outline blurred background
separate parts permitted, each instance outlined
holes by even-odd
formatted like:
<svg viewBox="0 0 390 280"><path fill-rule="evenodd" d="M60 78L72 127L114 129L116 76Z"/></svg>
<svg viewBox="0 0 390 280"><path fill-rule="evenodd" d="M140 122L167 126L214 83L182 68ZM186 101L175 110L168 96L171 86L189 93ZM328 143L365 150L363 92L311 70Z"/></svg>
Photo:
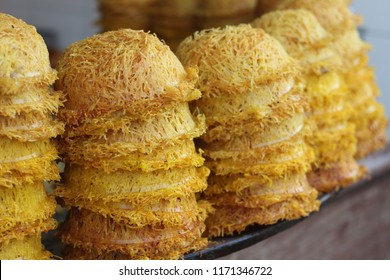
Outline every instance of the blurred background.
<svg viewBox="0 0 390 280"><path fill-rule="evenodd" d="M388 234L390 227L390 221L387 209L390 204L390 192L387 180L373 182L373 188L363 194L354 194L348 198L348 203L339 200L336 207L328 207L319 213L288 231L282 233L243 251L225 257L225 259L321 259L355 259L374 258L390 259L390 238ZM0 11L22 19L28 23L34 25L43 36L49 48L54 64L59 54L72 43L102 31L98 23L101 18L97 0L0 0ZM360 29L362 37L373 46L370 56L369 64L375 67L377 82L382 93L379 101L385 105L387 117L390 118L390 80L388 76L390 72L390 56L388 52L390 48L390 1L380 0L373 1L355 0L351 7L354 12L364 17L364 22ZM173 20L164 22L165 26L176 24L183 27L186 23L182 21L185 17L185 13ZM157 12L161 16L167 16L164 9L152 11ZM137 1L144 6L153 0ZM140 27L143 19L139 18ZM390 138L390 132L388 128L387 133ZM212 23L201 21L206 24Z"/></svg>

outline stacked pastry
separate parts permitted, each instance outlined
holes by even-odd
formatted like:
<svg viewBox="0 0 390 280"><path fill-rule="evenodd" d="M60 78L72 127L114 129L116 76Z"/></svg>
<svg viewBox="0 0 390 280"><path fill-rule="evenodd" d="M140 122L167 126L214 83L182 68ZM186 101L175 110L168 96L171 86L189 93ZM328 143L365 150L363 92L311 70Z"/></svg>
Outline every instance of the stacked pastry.
<svg viewBox="0 0 390 280"><path fill-rule="evenodd" d="M53 118L61 104L59 92L54 92L50 86L56 78L56 73L50 66L48 50L43 40L34 27L9 15L0 14L0 141L1 145L0 166L0 259L23 258L44 259L49 257L49 253L44 251L41 244L41 232L47 232L57 225L52 217L56 206L54 199L47 196L44 185L44 180L54 180L59 179L59 171L54 161L57 157L57 152L50 139L63 131L63 126Z"/></svg>
<svg viewBox="0 0 390 280"><path fill-rule="evenodd" d="M335 34L334 45L334 49L342 56L344 68L342 70L345 75L348 87L350 91L350 99L355 111L352 120L356 124L357 149L356 158L360 159L383 148L387 142L387 137L386 130L388 122L383 105L378 102L376 98L381 95L375 81L375 73L374 68L368 65L368 50L372 47L367 43L361 40L357 27L360 22L358 17L354 15L349 11L348 6L349 2L343 1L340 4L347 12L343 14L344 20L351 23L345 27Z"/></svg>
<svg viewBox="0 0 390 280"><path fill-rule="evenodd" d="M260 16L271 11L276 9L280 4L280 3L284 1L285 0L259 0L257 1L256 14L258 16Z"/></svg>
<svg viewBox="0 0 390 280"><path fill-rule="evenodd" d="M249 23L255 16L255 11L257 0L244 0L240 1L228 0L212 0L214 1L200 0L185 1L179 0L163 0L151 7L150 16L152 24L150 29L160 37L167 41L170 47L175 50L181 41L188 36L199 30L215 27L225 26L227 24Z"/></svg>
<svg viewBox="0 0 390 280"><path fill-rule="evenodd" d="M305 101L300 83L301 78L296 61L289 57L279 42L260 29L253 28L249 25L240 25L198 32L184 40L179 46L177 54L185 66L196 66L199 70L198 86L202 92L202 98L195 102L194 110L201 110L206 116L207 132L201 139L200 144L206 155L206 164L211 170L208 187L204 193L207 200L214 204L215 212L209 216L206 222L208 235L213 237L226 235L241 231L251 224L271 224L281 220L293 219L305 216L318 209L317 191L308 185L306 173L310 168L313 157L313 152L304 140L311 128L305 125Z"/></svg>
<svg viewBox="0 0 390 280"><path fill-rule="evenodd" d="M358 16L352 14L348 7L351 1L352 0L325 0L321 1L309 0L281 0L277 7L279 9L306 9L312 12L323 27L326 30L332 35L335 35L339 33L360 22L361 22L361 18Z"/></svg>
<svg viewBox="0 0 390 280"><path fill-rule="evenodd" d="M150 0L146 1L134 0L122 0L118 1L110 0L99 0L98 2L101 18L99 24L103 31L116 30L122 28L130 28L139 30L152 31L162 38L174 49L182 39L195 31L194 20L194 10L198 1L158 0Z"/></svg>
<svg viewBox="0 0 390 280"><path fill-rule="evenodd" d="M84 259L176 259L189 251L201 248L206 245L206 239L202 238L207 205L196 200L196 193L206 188L209 170L202 166L204 159L196 152L193 140L205 131L204 115L191 115L188 102L200 98L200 92L195 89L196 73L193 69L185 70L175 55L155 36L139 31L124 29L100 34L75 43L65 50L58 63L59 78L58 86L67 96L65 107L59 115L66 123L66 131L61 141L65 162L64 185L57 188L56 193L65 207L70 207L69 215L62 227L60 237L68 246L67 258Z"/></svg>
<svg viewBox="0 0 390 280"><path fill-rule="evenodd" d="M357 27L361 20L359 16L353 15L349 9L350 0L326 0L322 1L308 0L285 0L285 3L279 8L303 8L308 9L316 15L319 21L328 32L333 35L333 46L336 52L341 56L343 65L342 72L345 75L350 94L349 99L355 111L352 117L352 121L356 126L357 150L355 157L359 159L364 157L384 147L387 142L386 128L388 122L385 116L384 107L375 98L380 94L375 82L375 73L372 67L367 66L368 58L367 52L371 46L361 40Z"/></svg>
<svg viewBox="0 0 390 280"><path fill-rule="evenodd" d="M310 101L310 118L316 125L316 130L310 140L316 154L316 159L313 165L313 169L308 176L310 184L321 192L328 192L350 184L361 178L364 173L357 163L354 158L356 150L355 125L350 121L352 110L349 102L348 89L345 85L343 78L338 72L341 66L341 59L333 50L331 46L331 37L322 27L314 15L307 10L300 9L270 12L255 20L251 25L263 29L268 33L278 39L289 54L300 62L306 78L306 85L305 89Z"/></svg>
<svg viewBox="0 0 390 280"><path fill-rule="evenodd" d="M257 0L234 1L230 0L216 0L212 1L200 0L150 0L146 1L134 0L98 0L100 14L101 16L99 23L103 31L114 30L124 28L141 29L155 33L166 42L174 51L182 40L196 31L207 28L223 26L227 24L232 24L247 23L254 19L256 10Z"/></svg>
<svg viewBox="0 0 390 280"><path fill-rule="evenodd" d="M216 27L222 27L228 24L233 25L250 22L255 16L255 12L257 3L257 0L245 0L241 1L223 0L216 0L212 1L202 0L198 2L198 7L196 11L196 16L197 30Z"/></svg>
<svg viewBox="0 0 390 280"><path fill-rule="evenodd" d="M98 23L101 27L103 32L111 30L115 30L126 27L130 27L134 29L146 30L150 30L150 20L148 10L150 6L154 4L158 0L98 0L98 9L100 14L100 18Z"/></svg>
<svg viewBox="0 0 390 280"><path fill-rule="evenodd" d="M194 14L198 4L198 0L187 1L179 0L161 0L154 4L156 5L151 5L149 12L151 24L151 31L157 34L158 37L163 39L174 51L181 41L190 34L192 34L196 29Z"/></svg>

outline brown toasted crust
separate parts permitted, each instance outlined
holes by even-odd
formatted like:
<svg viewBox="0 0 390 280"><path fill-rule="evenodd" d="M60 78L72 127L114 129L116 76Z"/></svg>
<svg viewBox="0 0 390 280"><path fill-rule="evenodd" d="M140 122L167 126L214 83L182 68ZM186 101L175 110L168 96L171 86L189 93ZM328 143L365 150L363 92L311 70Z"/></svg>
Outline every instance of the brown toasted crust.
<svg viewBox="0 0 390 280"><path fill-rule="evenodd" d="M127 256L132 259L145 259L178 258L191 250L203 248L207 243L201 237L205 227L202 221L198 221L194 223L190 223L184 226L166 228L162 226L158 227L147 226L139 229L132 229L117 223L110 219L89 211L72 209L69 213L67 221L62 226L59 237L66 244L70 244L74 247L82 248L85 252L95 252L94 256L108 254L115 252Z"/></svg>
<svg viewBox="0 0 390 280"><path fill-rule="evenodd" d="M57 76L55 71L51 69L48 50L41 35L38 34L35 27L4 13L0 13L0 52L7 58L3 60L0 66L0 94L4 95L9 95L16 94L32 86L39 85L49 85L53 83Z"/></svg>
<svg viewBox="0 0 390 280"><path fill-rule="evenodd" d="M248 226L256 224L261 225L267 225L276 223L283 220L292 220L308 216L311 212L319 210L320 203L317 199L317 192L314 189L305 196L291 199L282 202L276 203L268 207L260 208L248 208L236 206L215 206L215 212L208 217L206 221L206 236L210 238L214 237L230 235L244 231Z"/></svg>
<svg viewBox="0 0 390 280"><path fill-rule="evenodd" d="M162 111L165 106L174 102L183 102L199 98L201 93L193 87L197 76L195 69L185 70L180 62L170 49L155 36L144 32L127 29L122 29L98 34L77 42L68 47L62 55L58 62L58 80L55 86L66 94L65 108L59 112L59 117L68 124L78 124L89 118L96 118L119 111L125 112L134 118L146 117Z"/></svg>
<svg viewBox="0 0 390 280"><path fill-rule="evenodd" d="M338 162L329 163L319 166L311 171L308 175L309 184L320 192L328 193L329 192L350 186L353 183L364 177L366 173L366 169L364 167L360 167L355 160L351 157L350 159L346 159L342 161Z"/></svg>

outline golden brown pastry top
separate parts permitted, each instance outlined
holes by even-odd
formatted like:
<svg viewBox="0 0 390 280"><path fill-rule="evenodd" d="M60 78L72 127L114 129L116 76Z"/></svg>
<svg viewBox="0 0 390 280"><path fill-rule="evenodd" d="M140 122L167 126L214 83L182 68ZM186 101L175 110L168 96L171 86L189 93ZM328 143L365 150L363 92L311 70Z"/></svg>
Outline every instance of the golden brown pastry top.
<svg viewBox="0 0 390 280"><path fill-rule="evenodd" d="M342 59L343 68L343 72L348 72L355 67L361 65L365 65L366 61L367 52L371 49L371 45L367 42L363 41L357 29L351 29L335 39L332 44L332 47L335 52L339 54Z"/></svg>
<svg viewBox="0 0 390 280"><path fill-rule="evenodd" d="M257 88L267 83L281 78L282 76L297 72L297 66L296 61L289 56L278 41L266 33L261 29L253 28L245 23L238 26L229 26L200 31L191 36L186 38L180 45L177 51L178 56L185 66L194 66L199 68L199 76L198 85L200 89L205 96L215 94L217 90L225 93L238 94L243 93L245 94L257 91Z"/></svg>
<svg viewBox="0 0 390 280"><path fill-rule="evenodd" d="M97 117L117 111L128 111L129 114L138 115L154 112L167 103L188 101L201 97L194 89L194 80L197 74L192 70L186 71L180 62L168 47L155 36L144 32L126 29L98 34L75 43L65 50L58 62L59 79L56 88L63 90L66 96L65 110L60 112L60 116L70 122L88 117Z"/></svg>
<svg viewBox="0 0 390 280"><path fill-rule="evenodd" d="M252 26L264 29L268 33L277 39L285 49L289 55L300 61L304 72L308 72L312 71L319 73L340 67L341 59L333 50L331 46L332 37L321 25L313 13L305 9L290 9L286 10L279 10L268 13L257 19L252 22Z"/></svg>
<svg viewBox="0 0 390 280"><path fill-rule="evenodd" d="M48 50L41 35L39 35L35 27L27 23L8 14L0 13L0 79L5 78L15 79L36 77L53 72L50 65Z"/></svg>
<svg viewBox="0 0 390 280"><path fill-rule="evenodd" d="M341 34L347 30L354 28L361 22L361 18L358 16L352 14L349 8L350 0L285 0L279 5L279 9L294 9L301 8L310 10L317 18L323 27L329 32L334 35L338 35Z"/></svg>

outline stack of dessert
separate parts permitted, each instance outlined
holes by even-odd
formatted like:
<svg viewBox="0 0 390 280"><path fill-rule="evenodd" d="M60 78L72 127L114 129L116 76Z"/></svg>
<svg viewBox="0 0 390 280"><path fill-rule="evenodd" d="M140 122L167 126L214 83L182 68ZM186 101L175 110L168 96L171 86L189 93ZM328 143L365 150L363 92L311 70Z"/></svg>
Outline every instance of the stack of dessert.
<svg viewBox="0 0 390 280"><path fill-rule="evenodd" d="M387 137L386 130L388 122L383 105L376 100L380 93L375 81L375 73L374 68L368 65L368 50L372 47L362 40L357 29L359 23L361 22L358 17L352 14L348 8L349 1L343 1L339 4L343 7L341 9L346 11L343 15L344 20L351 24L345 26L337 32L333 33L335 37L333 46L343 59L343 69L350 92L350 99L356 113L351 117L356 126L357 148L356 158L360 159L383 148L387 142ZM331 15L327 12L328 17Z"/></svg>
<svg viewBox="0 0 390 280"><path fill-rule="evenodd" d="M255 13L257 2L257 0L245 0L241 1L227 0L216 0L212 1L202 0L198 2L196 13L196 24L197 30L216 27L222 27L228 24L233 25L250 22L255 17Z"/></svg>
<svg viewBox="0 0 390 280"><path fill-rule="evenodd" d="M359 159L383 148L387 142L386 128L388 122L385 116L384 108L376 99L379 94L375 81L375 74L373 68L367 65L368 59L367 52L371 46L361 40L357 27L362 21L360 17L352 14L349 8L350 0L324 0L320 1L310 0L286 0L279 8L304 8L309 10L315 14L318 20L323 26L333 37L333 47L337 53L341 56L343 68L341 70L345 77L347 85L349 89L349 99L355 111L351 120L356 126L357 150L355 157Z"/></svg>
<svg viewBox="0 0 390 280"><path fill-rule="evenodd" d="M149 13L151 24L151 31L157 34L157 36L167 42L168 45L174 50L183 39L196 30L194 12L197 8L198 1L168 0L160 0L155 5L151 5Z"/></svg>
<svg viewBox="0 0 390 280"><path fill-rule="evenodd" d="M258 0L257 3L256 12L256 16L260 16L273 10L275 10L278 6L283 0Z"/></svg>
<svg viewBox="0 0 390 280"><path fill-rule="evenodd" d="M60 238L68 247L64 257L78 259L177 259L189 251L202 248L208 243L202 236L208 204L197 201L196 193L206 189L209 170L203 166L204 158L196 152L193 140L205 131L204 115L191 115L188 102L200 98L200 92L194 88L197 76L193 68L185 70L175 55L156 37L141 31L124 29L96 35L75 43L65 50L58 63L59 78L57 86L66 94L67 100L59 115L66 123L66 130L61 140L62 151L65 161L64 183L55 192L62 204L70 209L68 217L60 229Z"/></svg>
<svg viewBox="0 0 390 280"><path fill-rule="evenodd" d="M134 0L98 0L99 10L101 18L99 21L102 31L115 30L122 28L126 28L139 29L156 33L158 37L162 39L174 50L183 39L192 34L197 30L213 27L223 26L227 24L232 24L247 23L254 19L256 15L257 0L234 1L230 0L215 0L211 1L201 0L150 0L146 1Z"/></svg>
<svg viewBox="0 0 390 280"><path fill-rule="evenodd" d="M313 169L308 175L310 185L322 192L328 192L350 184L361 178L364 173L354 158L356 150L355 125L349 120L353 111L349 101L349 93L342 76L338 72L341 67L341 58L332 50L331 37L320 24L314 15L306 9L292 9L267 13L253 22L252 26L261 28L280 41L282 45L289 54L300 62L306 81L305 91L309 99L310 108L309 117L315 123L316 129L309 141L312 145L316 154L316 159L313 165Z"/></svg>
<svg viewBox="0 0 390 280"><path fill-rule="evenodd" d="M158 0L150 0L146 1L132 0L123 0L119 1L111 0L98 0L99 11L101 16L99 23L103 31L116 30L122 28L130 28L138 30L152 31L167 42L171 48L175 48L180 42L184 38L195 31L194 20L194 11L198 1Z"/></svg>
<svg viewBox="0 0 390 280"><path fill-rule="evenodd" d="M41 233L55 228L56 223L52 216L55 212L56 204L53 198L48 196L45 189L44 180L50 181L59 179L59 171L54 161L57 157L57 152L50 138L60 134L63 130L63 125L55 120L54 116L61 104L59 92L54 92L51 85L56 78L56 73L50 66L48 50L43 40L34 27L7 14L0 14L0 141L2 149L0 155L0 259L7 259L19 258L26 259L47 259L51 255L42 248L41 239Z"/></svg>
<svg viewBox="0 0 390 280"><path fill-rule="evenodd" d="M112 0L97 0L100 17L98 24L102 29L102 31L116 30L125 27L142 30L150 30L150 18L148 12L148 10L157 0Z"/></svg>
<svg viewBox="0 0 390 280"><path fill-rule="evenodd" d="M206 199L214 205L215 212L208 217L206 223L208 236L220 236L242 231L250 224L271 224L281 220L293 219L305 216L318 209L317 191L309 186L306 176L315 155L305 141L305 137L311 133L311 128L305 125L305 110L306 102L302 91L301 76L297 62L288 55L278 41L260 29L253 28L249 25L240 25L214 29L198 32L184 40L179 46L177 54L185 66L196 66L199 70L198 86L202 93L202 98L195 101L193 111L202 111L206 116L207 132L201 137L200 144L206 155L206 164L212 172L209 178L209 185L204 194Z"/></svg>

